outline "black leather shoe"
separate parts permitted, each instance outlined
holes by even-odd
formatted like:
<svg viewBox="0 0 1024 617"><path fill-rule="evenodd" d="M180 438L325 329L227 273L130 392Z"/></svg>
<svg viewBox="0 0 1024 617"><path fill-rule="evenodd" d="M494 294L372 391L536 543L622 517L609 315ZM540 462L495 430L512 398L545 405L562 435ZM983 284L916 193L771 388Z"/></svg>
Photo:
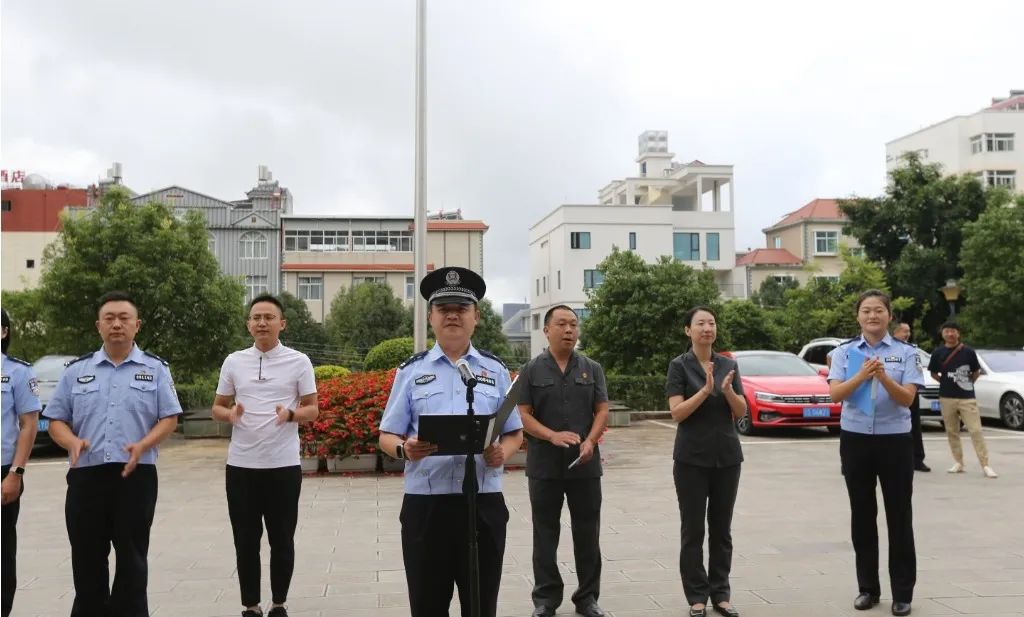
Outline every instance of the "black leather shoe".
<svg viewBox="0 0 1024 617"><path fill-rule="evenodd" d="M607 617L605 612L596 602L582 608L577 608L577 612L585 617Z"/></svg>
<svg viewBox="0 0 1024 617"><path fill-rule="evenodd" d="M893 616L905 616L911 614L911 602L893 602L891 610Z"/></svg>
<svg viewBox="0 0 1024 617"><path fill-rule="evenodd" d="M740 613L734 608L730 605L728 608L715 604L713 607L714 611L725 617L739 617Z"/></svg>
<svg viewBox="0 0 1024 617"><path fill-rule="evenodd" d="M925 472L930 472L931 468L923 462L915 464L914 471Z"/></svg>
<svg viewBox="0 0 1024 617"><path fill-rule="evenodd" d="M867 593L861 593L854 599L854 608L858 610L867 610L880 603L880 598L881 597Z"/></svg>
<svg viewBox="0 0 1024 617"><path fill-rule="evenodd" d="M555 614L555 608L551 607L543 606L536 606L531 616L532 617L553 617Z"/></svg>

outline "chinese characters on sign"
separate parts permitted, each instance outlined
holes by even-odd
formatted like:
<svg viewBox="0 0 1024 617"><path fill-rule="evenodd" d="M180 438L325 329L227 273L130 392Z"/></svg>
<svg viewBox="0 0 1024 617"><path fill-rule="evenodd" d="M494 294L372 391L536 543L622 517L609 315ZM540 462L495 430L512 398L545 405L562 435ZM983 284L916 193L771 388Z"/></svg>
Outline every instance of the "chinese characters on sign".
<svg viewBox="0 0 1024 617"><path fill-rule="evenodd" d="M2 169L0 172L0 181L4 184L19 184L23 182L26 174L23 170L14 170Z"/></svg>

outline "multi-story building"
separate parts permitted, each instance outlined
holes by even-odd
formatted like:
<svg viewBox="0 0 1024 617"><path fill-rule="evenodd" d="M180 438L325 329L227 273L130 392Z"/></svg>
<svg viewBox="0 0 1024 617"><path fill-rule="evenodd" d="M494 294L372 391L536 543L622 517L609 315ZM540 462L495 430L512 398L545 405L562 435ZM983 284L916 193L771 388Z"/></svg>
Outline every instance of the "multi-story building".
<svg viewBox="0 0 1024 617"><path fill-rule="evenodd" d="M2 252L0 259L2 266L0 273L0 287L8 292L33 288L38 284L41 271L43 254L46 246L57 239L60 226L60 215L66 208L85 207L87 199L85 189L72 188L65 185L55 186L41 176L34 174L23 175L19 173L17 182L2 190L2 217L0 221Z"/></svg>
<svg viewBox="0 0 1024 617"><path fill-rule="evenodd" d="M192 209L200 211L206 220L209 247L216 257L223 273L240 279L245 286L247 301L260 293L278 294L281 290L281 270L282 258L281 245L282 215L290 214L293 200L290 191L275 181L267 168L260 165L257 185L247 193L247 199L230 202L222 200L176 185L133 197L132 202L138 204L153 202L166 203L179 216Z"/></svg>
<svg viewBox="0 0 1024 617"><path fill-rule="evenodd" d="M1024 135L1024 90L1011 90L1009 97L993 99L990 106L972 114L955 116L886 143L887 170L891 170L900 164L902 154L915 151L925 163L939 163L947 174L972 174L987 185L998 185L1021 191L1024 174L1024 149L1016 147L1017 138Z"/></svg>
<svg viewBox="0 0 1024 617"><path fill-rule="evenodd" d="M840 256L839 247L844 244L854 255L863 252L856 239L843 233L843 227L849 221L839 209L837 199L815 199L797 210L786 215L777 223L764 229L766 248L755 249L737 258L734 279L743 285L743 297L748 297L760 288L763 281L768 278L798 280L802 285L812 278L822 278L837 280L845 266Z"/></svg>
<svg viewBox="0 0 1024 617"><path fill-rule="evenodd" d="M531 337L531 354L539 353L546 344L542 331L542 318L547 309L556 304L572 306L584 319L587 290L602 284L603 276L597 266L615 247L635 252L650 263L666 255L697 268L707 268L713 271L725 297L742 295L742 285L732 283L732 276L735 265L733 169L731 165L711 165L697 160L679 164L668 149L667 133L663 131L646 131L639 136L638 175L611 182L600 190L597 204L561 205L536 223L529 229Z"/></svg>
<svg viewBox="0 0 1024 617"><path fill-rule="evenodd" d="M412 217L379 217L304 215L285 215L283 219L283 262L281 266L283 285L282 291L287 291L304 300L315 318L322 321L330 311L330 302L341 289L349 289L360 282L374 281L388 284L397 297L411 304L418 292L414 274L414 221ZM488 228L481 220L463 220L460 215L441 218L433 217L427 221L427 268L461 266L483 274L483 236Z"/></svg>

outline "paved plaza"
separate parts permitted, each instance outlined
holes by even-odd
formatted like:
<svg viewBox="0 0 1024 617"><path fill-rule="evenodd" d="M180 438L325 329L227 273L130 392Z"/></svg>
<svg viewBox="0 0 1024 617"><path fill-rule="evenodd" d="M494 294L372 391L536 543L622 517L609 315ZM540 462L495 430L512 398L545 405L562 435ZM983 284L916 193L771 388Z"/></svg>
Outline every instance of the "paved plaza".
<svg viewBox="0 0 1024 617"><path fill-rule="evenodd" d="M883 571L883 602L872 611L852 610L856 587L848 523L848 502L839 469L837 439L819 430L795 430L743 439L745 459L734 523L733 603L744 617L889 615L888 575ZM915 476L914 510L918 558L918 579L913 615L1024 616L1024 434L986 427L992 465L1002 476L996 480L983 479L965 433L968 473L954 476L942 471L951 464L943 433L933 428L925 432L927 461L936 471ZM296 570L288 605L292 617L396 617L408 614L398 521L403 486L400 476L333 476L305 477L301 497ZM602 540L604 563L600 604L615 617L680 616L686 614L678 571L679 519L671 472L672 422L650 420L610 431L606 438ZM177 435L162 450L159 466L160 490L150 552L150 608L156 617L237 617L241 612L224 490L225 440L183 440ZM19 585L14 616L67 617L73 597L69 549L63 515L66 463L54 456L37 458L29 467L19 529ZM531 526L526 477L520 469L505 475L505 494L511 514L498 615L525 616L531 612ZM570 596L574 580L568 514L565 510L559 558ZM269 601L268 549L264 538L264 598ZM883 569L886 562L884 515L880 515ZM558 614L574 614L567 600Z"/></svg>

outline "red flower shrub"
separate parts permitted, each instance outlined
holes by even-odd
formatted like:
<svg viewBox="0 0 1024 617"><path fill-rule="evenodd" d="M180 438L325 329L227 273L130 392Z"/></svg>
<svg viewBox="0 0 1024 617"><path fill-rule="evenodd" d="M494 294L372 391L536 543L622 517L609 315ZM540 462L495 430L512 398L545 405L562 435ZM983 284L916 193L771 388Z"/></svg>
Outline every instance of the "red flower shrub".
<svg viewBox="0 0 1024 617"><path fill-rule="evenodd" d="M303 456L324 458L336 456L342 458L357 454L372 454L377 452L380 421L392 387L396 369L386 371L376 371L353 373L320 381L317 385L320 412L317 420L300 426L300 440Z"/></svg>

